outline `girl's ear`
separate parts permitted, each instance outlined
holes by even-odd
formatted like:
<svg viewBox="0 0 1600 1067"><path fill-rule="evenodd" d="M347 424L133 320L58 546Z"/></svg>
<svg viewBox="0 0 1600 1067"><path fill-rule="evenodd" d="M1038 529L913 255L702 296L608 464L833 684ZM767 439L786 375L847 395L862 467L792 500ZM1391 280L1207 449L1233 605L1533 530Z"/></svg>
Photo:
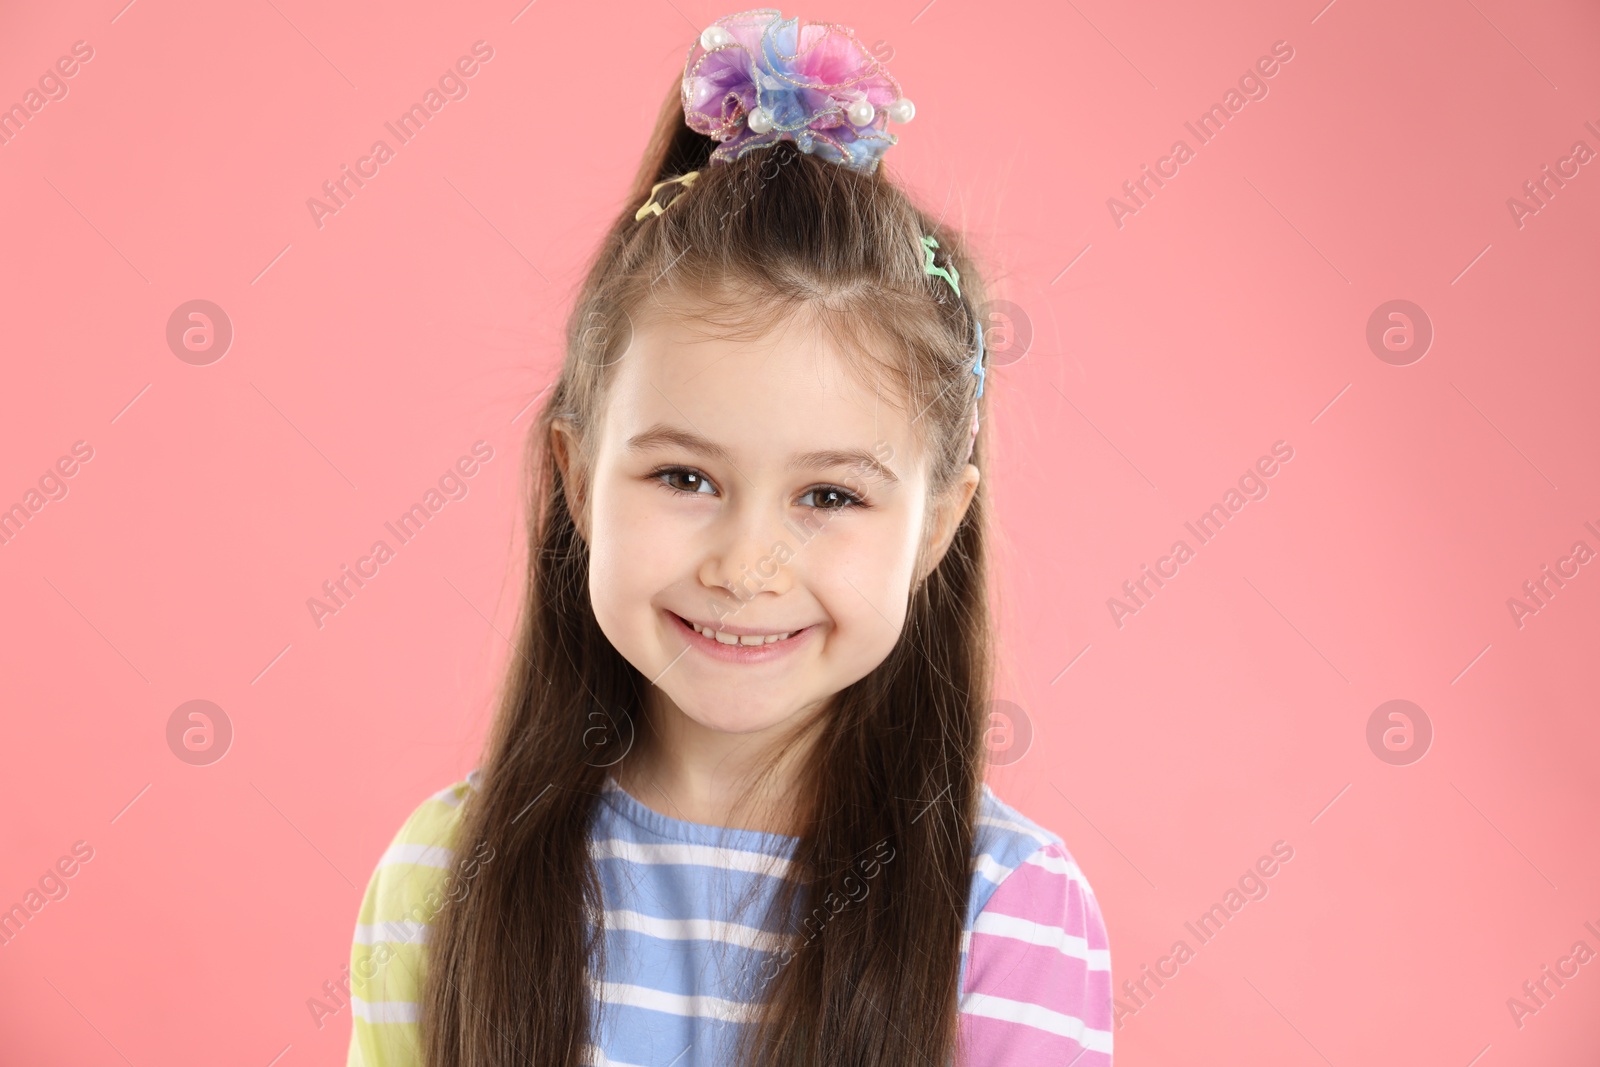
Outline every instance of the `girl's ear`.
<svg viewBox="0 0 1600 1067"><path fill-rule="evenodd" d="M917 578L918 584L935 570L945 555L967 511L980 480L980 471L974 464L968 463L955 483L936 500L931 518L925 553L925 566Z"/></svg>
<svg viewBox="0 0 1600 1067"><path fill-rule="evenodd" d="M551 421L549 445L554 455L561 474L563 490L569 512L580 535L587 544L590 540L582 466L576 431L566 418L558 416Z"/></svg>

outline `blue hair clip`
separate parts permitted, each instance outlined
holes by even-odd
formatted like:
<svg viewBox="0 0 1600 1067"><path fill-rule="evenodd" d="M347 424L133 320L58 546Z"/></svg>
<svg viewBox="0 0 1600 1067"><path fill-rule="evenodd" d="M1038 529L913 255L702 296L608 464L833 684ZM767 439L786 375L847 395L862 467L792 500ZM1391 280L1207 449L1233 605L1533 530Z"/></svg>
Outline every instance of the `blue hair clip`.
<svg viewBox="0 0 1600 1067"><path fill-rule="evenodd" d="M984 338L981 320L975 318L976 350L972 373L978 376L979 381L976 396L980 398L983 394L985 377L985 370L983 366L984 344Z"/></svg>

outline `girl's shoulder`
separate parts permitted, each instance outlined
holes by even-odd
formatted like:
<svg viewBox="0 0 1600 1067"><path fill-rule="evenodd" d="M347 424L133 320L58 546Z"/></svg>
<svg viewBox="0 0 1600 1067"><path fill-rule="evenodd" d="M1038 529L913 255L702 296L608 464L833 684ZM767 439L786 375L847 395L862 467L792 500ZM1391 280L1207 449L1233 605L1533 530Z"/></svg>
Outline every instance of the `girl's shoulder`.
<svg viewBox="0 0 1600 1067"><path fill-rule="evenodd" d="M425 931L443 905L443 892L454 873L457 881L465 870L488 860L480 854L475 858L460 849L457 839L466 797L476 784L476 770L466 778L429 795L406 816L378 861L370 877L359 915L356 943L420 946Z"/></svg>
<svg viewBox="0 0 1600 1067"><path fill-rule="evenodd" d="M1080 1067L1110 1067L1113 1034L1110 948L1105 921L1090 885L1060 836L1044 828L999 799L986 784L978 818L978 843L961 978L963 1027L977 1060L990 1064L1073 1063Z"/></svg>
<svg viewBox="0 0 1600 1067"><path fill-rule="evenodd" d="M465 778L429 795L415 807L400 825L378 865L378 869L395 864L446 869L456 844L455 837L462 818L464 802L479 781L479 770L472 770Z"/></svg>
<svg viewBox="0 0 1600 1067"><path fill-rule="evenodd" d="M348 1064L364 1067L414 1067L422 1062L418 1024L429 928L449 897L468 886L479 865L493 858L474 850L462 850L457 840L464 802L477 780L476 770L463 779L426 797L403 821L374 868L361 903L351 952L350 999L353 1019Z"/></svg>
<svg viewBox="0 0 1600 1067"><path fill-rule="evenodd" d="M1037 823L1003 800L985 782L980 798L975 838L974 881L971 902L973 915L981 912L1008 877L1021 872L1019 880L1033 882L1061 879L1076 886L1085 894L1091 893L1087 880L1060 835Z"/></svg>

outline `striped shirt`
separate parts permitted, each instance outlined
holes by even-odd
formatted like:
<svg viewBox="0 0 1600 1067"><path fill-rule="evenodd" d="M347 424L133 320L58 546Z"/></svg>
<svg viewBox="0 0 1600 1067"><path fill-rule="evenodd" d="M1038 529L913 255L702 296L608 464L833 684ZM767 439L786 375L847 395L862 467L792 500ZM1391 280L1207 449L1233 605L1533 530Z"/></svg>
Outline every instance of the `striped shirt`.
<svg viewBox="0 0 1600 1067"><path fill-rule="evenodd" d="M647 807L608 779L590 839L604 897L605 974L591 985L596 1018L585 1063L598 1067L720 1067L729 1063L750 1005L784 960L781 944L759 925L776 879L783 877L795 839L752 830L721 828L672 818ZM980 1067L1111 1067L1112 995L1107 933L1092 889L1060 839L1004 803L983 786L972 887L962 939L958 1030L964 1064ZM456 854L455 833L467 792L479 781L475 770L464 780L428 798L404 821L370 879L359 913L351 956L352 1035L346 1067L421 1067L418 1013L429 923L450 894L460 895L475 869L472 853ZM887 846L857 864L853 899L861 899L892 852ZM812 936L825 930L825 918L806 920Z"/></svg>

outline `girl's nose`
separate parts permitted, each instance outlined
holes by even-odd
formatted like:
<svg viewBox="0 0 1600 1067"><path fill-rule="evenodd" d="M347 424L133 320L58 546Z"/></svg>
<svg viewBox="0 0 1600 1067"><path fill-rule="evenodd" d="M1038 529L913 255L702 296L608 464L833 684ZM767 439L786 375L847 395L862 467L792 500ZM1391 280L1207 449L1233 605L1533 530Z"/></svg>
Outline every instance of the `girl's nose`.
<svg viewBox="0 0 1600 1067"><path fill-rule="evenodd" d="M786 536L781 513L763 510L758 514L740 515L730 511L725 521L710 537L699 571L700 581L709 588L724 588L744 602L764 592L781 595L793 586L790 561L794 554L792 538Z"/></svg>

